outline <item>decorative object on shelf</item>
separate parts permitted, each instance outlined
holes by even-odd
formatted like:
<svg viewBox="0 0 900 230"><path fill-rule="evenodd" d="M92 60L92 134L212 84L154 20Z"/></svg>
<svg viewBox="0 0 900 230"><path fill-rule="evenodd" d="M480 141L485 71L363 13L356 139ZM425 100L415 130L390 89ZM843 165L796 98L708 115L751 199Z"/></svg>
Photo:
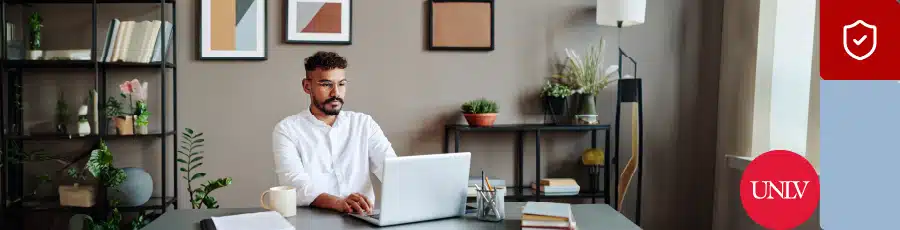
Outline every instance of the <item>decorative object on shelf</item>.
<svg viewBox="0 0 900 230"><path fill-rule="evenodd" d="M496 119L496 116L498 112L498 107L496 102L482 98L472 100L464 103L461 107L462 112L467 122L471 126L476 126L481 127L492 126Z"/></svg>
<svg viewBox="0 0 900 230"><path fill-rule="evenodd" d="M615 198L617 207L620 212L625 208L621 205L633 175L636 170L637 180L635 210L635 223L641 226L641 213L643 134L643 120L641 79L637 78L623 77L623 72L618 70L618 88L615 120L615 154L619 155L620 145L620 128L621 112L623 105L631 105L632 113L632 155L621 175L622 179L617 188L619 196ZM621 28L643 24L645 20L646 8L646 0L597 0L596 24L604 26L615 26L619 35L618 64L623 69L623 61L626 57L634 66L633 76L637 76L637 62L621 48Z"/></svg>
<svg viewBox="0 0 900 230"><path fill-rule="evenodd" d="M574 50L566 49L567 58L565 66L561 74L554 75L554 78L567 85L573 89L575 96L578 100L578 109L576 110L574 123L579 124L598 124L597 117L595 95L614 82L612 75L618 71L618 66L611 66L603 70L604 59L602 54L605 49L605 40L601 38L598 46L590 45L584 57L579 56Z"/></svg>
<svg viewBox="0 0 900 230"><path fill-rule="evenodd" d="M480 51L493 51L495 46L494 27L494 0L431 0L428 4L428 16L427 45L429 50L457 50Z"/></svg>
<svg viewBox="0 0 900 230"><path fill-rule="evenodd" d="M74 185L59 185L59 197L61 206L82 207L92 207L95 203L94 187L90 186L82 186L76 182Z"/></svg>
<svg viewBox="0 0 900 230"><path fill-rule="evenodd" d="M131 97L134 102L133 106L134 110L134 122L135 129L137 134L145 135L148 133L149 117L152 114L148 111L147 104L147 95L148 82L141 83L138 79L134 79L124 84L128 84L131 89Z"/></svg>
<svg viewBox="0 0 900 230"><path fill-rule="evenodd" d="M79 49L77 50L47 50L42 52L42 58L48 60L91 60L91 49Z"/></svg>
<svg viewBox="0 0 900 230"><path fill-rule="evenodd" d="M43 18L37 12L33 12L29 18L30 32L29 49L29 53L28 60L39 60L43 58L43 53L41 49L41 38L42 34L41 32L43 25Z"/></svg>
<svg viewBox="0 0 900 230"><path fill-rule="evenodd" d="M6 27L7 55L7 60L19 60L23 59L25 55L24 52L26 48L22 40L18 37L16 33L18 30L17 25L10 22L6 22Z"/></svg>
<svg viewBox="0 0 900 230"><path fill-rule="evenodd" d="M57 134L68 134L68 127L70 120L69 108L67 103L65 101L64 92L60 91L57 99L55 113L55 117L56 123L55 125Z"/></svg>
<svg viewBox="0 0 900 230"><path fill-rule="evenodd" d="M228 177L210 180L196 188L192 187L192 182L200 179L206 176L206 173L201 172L197 172L198 168L202 165L203 153L205 152L200 149L205 141L202 137L203 132L196 132L189 128L185 128L183 133L183 139L182 143L184 143L178 151L181 156L175 160L183 166L178 169L187 174L183 177L187 182L187 189L191 203L192 209L199 209L204 206L208 209L215 209L219 207L217 202L214 197L210 195L215 190L226 187L232 183L232 178Z"/></svg>
<svg viewBox="0 0 900 230"><path fill-rule="evenodd" d="M267 54L267 0L200 0L200 6L199 11L200 19L199 44L199 60L267 60Z"/></svg>
<svg viewBox="0 0 900 230"><path fill-rule="evenodd" d="M319 44L335 44L348 45L352 43L352 0L286 0L284 38L286 43Z"/></svg>
<svg viewBox="0 0 900 230"><path fill-rule="evenodd" d="M89 92L89 101L91 105L92 111L92 120L93 126L92 130L93 134L99 134L99 99L97 90L93 89L92 88Z"/></svg>
<svg viewBox="0 0 900 230"><path fill-rule="evenodd" d="M91 127L89 123L87 118L88 110L88 106L86 105L81 105L83 106L79 107L78 114L78 124L77 128L79 136L85 136L90 134L91 132Z"/></svg>
<svg viewBox="0 0 900 230"><path fill-rule="evenodd" d="M133 167L127 167L122 169L126 176L124 181L116 188L108 188L108 197L119 200L121 206L128 207L143 205L150 199L153 191L153 181L150 175L144 169Z"/></svg>
<svg viewBox="0 0 900 230"><path fill-rule="evenodd" d="M569 96L572 95L572 90L566 85L553 81L547 81L544 86L541 93L545 115L551 116L552 120L552 124L560 124L556 116L563 115L567 112L566 110Z"/></svg>
<svg viewBox="0 0 900 230"><path fill-rule="evenodd" d="M602 149L595 148L591 148L586 150L582 153L582 163L585 165L604 165L605 155L605 154Z"/></svg>

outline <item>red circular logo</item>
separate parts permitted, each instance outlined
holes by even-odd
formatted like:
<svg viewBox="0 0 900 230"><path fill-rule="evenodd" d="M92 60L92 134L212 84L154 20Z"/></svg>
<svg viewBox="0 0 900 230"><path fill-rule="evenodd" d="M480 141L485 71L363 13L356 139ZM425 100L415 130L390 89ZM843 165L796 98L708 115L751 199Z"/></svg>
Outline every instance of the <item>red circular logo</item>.
<svg viewBox="0 0 900 230"><path fill-rule="evenodd" d="M802 156L790 151L782 150L773 150L760 155L750 162L743 173L740 186L740 194L743 206L750 218L763 227L770 229L791 229L797 227L811 217L818 205L820 192L819 177L812 165Z"/></svg>

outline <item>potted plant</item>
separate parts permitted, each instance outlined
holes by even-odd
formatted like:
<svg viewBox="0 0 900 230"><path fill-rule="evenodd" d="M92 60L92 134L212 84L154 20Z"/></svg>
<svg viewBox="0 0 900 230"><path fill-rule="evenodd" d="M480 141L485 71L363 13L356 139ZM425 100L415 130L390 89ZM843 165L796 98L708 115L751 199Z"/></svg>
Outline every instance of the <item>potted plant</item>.
<svg viewBox="0 0 900 230"><path fill-rule="evenodd" d="M590 45L586 54L583 58L574 51L570 49L566 49L567 59L562 73L553 77L571 88L578 99L578 108L575 114L576 123L581 124L593 124L597 123L597 114L595 102L595 95L615 81L612 77L618 70L618 66L611 66L603 70L602 68L604 60L602 54L605 48L605 41L601 39L598 46Z"/></svg>
<svg viewBox="0 0 900 230"><path fill-rule="evenodd" d="M123 111L125 111L122 107L122 103L115 99L115 97L110 96L107 100L105 107L107 118L111 120L111 124L113 124L115 128L115 132L119 135L133 135L133 116ZM120 94L124 97L124 94Z"/></svg>
<svg viewBox="0 0 900 230"><path fill-rule="evenodd" d="M561 84L557 82L547 81L543 87L541 95L543 99L544 103L544 109L548 114L555 115L560 115L565 113L566 103L569 96L572 95L572 91L567 85Z"/></svg>
<svg viewBox="0 0 900 230"><path fill-rule="evenodd" d="M30 31L29 52L28 60L38 60L42 59L43 55L41 48L41 30L43 26L43 19L37 12L33 12L29 19Z"/></svg>
<svg viewBox="0 0 900 230"><path fill-rule="evenodd" d="M472 100L464 103L461 107L462 111L467 122L471 126L492 126L496 118L498 110L498 105L493 101L483 98Z"/></svg>
<svg viewBox="0 0 900 230"><path fill-rule="evenodd" d="M147 96L147 92L148 82L140 82L137 78L132 80L124 83L129 85L131 89L131 96L134 101L133 107L134 109L134 123L135 129L137 134L148 134L148 129L150 112L148 111Z"/></svg>

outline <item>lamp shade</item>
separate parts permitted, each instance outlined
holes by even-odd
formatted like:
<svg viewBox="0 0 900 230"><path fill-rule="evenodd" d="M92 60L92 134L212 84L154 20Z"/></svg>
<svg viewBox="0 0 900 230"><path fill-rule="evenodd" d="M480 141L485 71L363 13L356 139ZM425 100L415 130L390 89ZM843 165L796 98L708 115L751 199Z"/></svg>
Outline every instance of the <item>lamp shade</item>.
<svg viewBox="0 0 900 230"><path fill-rule="evenodd" d="M622 22L622 27L626 27L645 23L646 0L597 0L596 19L596 23L599 25L612 26L618 26L618 22Z"/></svg>

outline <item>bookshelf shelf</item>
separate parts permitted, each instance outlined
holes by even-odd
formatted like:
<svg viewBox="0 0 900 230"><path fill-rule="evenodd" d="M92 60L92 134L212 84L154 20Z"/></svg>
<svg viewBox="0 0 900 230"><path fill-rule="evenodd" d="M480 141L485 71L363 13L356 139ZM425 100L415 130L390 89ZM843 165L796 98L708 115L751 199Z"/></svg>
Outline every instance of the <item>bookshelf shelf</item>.
<svg viewBox="0 0 900 230"><path fill-rule="evenodd" d="M154 3L158 4L163 2L159 0L6 0L5 2L8 4L92 4L95 2L98 4L133 4L140 3L147 4ZM170 4L175 3L175 0L164 0L164 3Z"/></svg>
<svg viewBox="0 0 900 230"><path fill-rule="evenodd" d="M507 188L507 196L521 201L528 200L540 201L542 199L549 199L558 198L562 199L583 198L590 198L594 203L597 198L602 198L604 202L610 204L615 208L615 203L612 198L617 196L616 191L610 191L609 183L618 184L618 178L613 175L618 175L617 158L616 154L609 154L610 144L610 125L557 125L535 124L498 124L488 127L477 127L461 124L446 124L444 132L443 152L447 153L451 152L450 138L454 139L452 152L460 152L460 146L461 134L467 132L496 133L514 133L516 137L515 165L515 179L514 186ZM591 132L591 148L597 148L598 144L597 136L600 131L605 133L603 150L607 155L602 166L596 165L579 165L590 170L590 183L577 194L571 195L548 195L536 192L529 186L520 186L531 183L525 183L523 178L524 160L524 140L526 133L534 133L535 145L535 181L541 181L541 132ZM602 180L596 175L603 171Z"/></svg>
<svg viewBox="0 0 900 230"><path fill-rule="evenodd" d="M150 161L154 165L146 165L147 171L160 173L153 178L155 196L143 205L135 207L116 206L120 212L135 212L152 211L156 214L161 214L172 208L178 209L178 197L179 185L171 180L179 180L178 167L172 167L178 142L178 110L177 52L175 0L0 0L0 16L6 23L0 23L4 39L0 39L0 75L0 149L0 159L11 159L12 146L21 146L25 143L40 145L45 141L83 141L94 144L94 148L102 141L130 140L159 139L159 159ZM91 120L91 127L101 127L96 134L81 136L74 134L38 133L23 134L26 119L22 101L22 96L48 86L40 86L45 82L35 82L38 86L22 83L35 71L48 70L48 74L64 77L81 76L90 72L94 81L91 87L83 89L86 94L89 89L95 91L98 102L89 114L101 114L101 119L95 123ZM43 60L21 60L30 52L22 45L31 38L29 16L15 18L10 15L27 15L16 11L35 11L45 16L62 16L42 13L39 7L28 7L37 4L85 4L91 7L87 10L89 26L85 32L90 39L90 60L61 60L45 56ZM117 88L118 82L107 81L118 69L139 70L151 70L139 80L150 82L150 90L159 90L149 99L151 108L160 108L150 116L151 121L164 128L142 135L117 135L106 128L113 122L106 118L106 99L120 92L107 92L107 88ZM105 220L113 208L105 195L106 188L97 188L94 206L89 208L65 207L59 205L58 195L35 200L25 192L25 185L38 184L37 179L24 172L26 167L45 167L39 164L27 164L20 162L4 162L0 168L0 214L16 215L25 211L54 211L90 214L96 220ZM159 14L155 18L138 21L98 19L100 4L134 4L139 7L155 4L160 5L154 10ZM13 229L25 228L20 217L2 221ZM74 116L78 107L69 106L69 112ZM51 44L43 44L47 51L52 51ZM58 27L45 25L44 31ZM8 7L17 3L26 7ZM22 34L21 38L9 35ZM60 170L56 167L47 170ZM29 168L28 172L37 170Z"/></svg>
<svg viewBox="0 0 900 230"><path fill-rule="evenodd" d="M47 211L68 212L86 214L90 214L94 211L93 207L77 207L61 206L58 197L48 197L48 198L25 200L12 204L12 206L18 207L22 210L35 212L38 211ZM175 203L175 197L167 197L164 199L161 197L151 197L145 204L137 206L125 206L119 207L119 212L140 212L150 210L154 210L163 209Z"/></svg>
<svg viewBox="0 0 900 230"><path fill-rule="evenodd" d="M33 140L37 141L46 140L97 140L102 139L106 140L121 139L150 138L155 137L163 137L175 135L175 131L169 131L164 133L160 132L151 132L147 134L123 135L106 134L100 135L87 135L83 136L73 135L56 134L52 133L44 134L18 135L10 135L6 138L13 140Z"/></svg>
<svg viewBox="0 0 900 230"><path fill-rule="evenodd" d="M4 67L8 69L18 68L31 69L54 68L72 68L79 69L77 68L89 69L97 67L113 69L118 68L141 68L150 69L159 68L163 64L158 62L150 63L115 62L97 62L86 60L9 60ZM165 67L170 69L175 68L175 64L167 61Z"/></svg>

